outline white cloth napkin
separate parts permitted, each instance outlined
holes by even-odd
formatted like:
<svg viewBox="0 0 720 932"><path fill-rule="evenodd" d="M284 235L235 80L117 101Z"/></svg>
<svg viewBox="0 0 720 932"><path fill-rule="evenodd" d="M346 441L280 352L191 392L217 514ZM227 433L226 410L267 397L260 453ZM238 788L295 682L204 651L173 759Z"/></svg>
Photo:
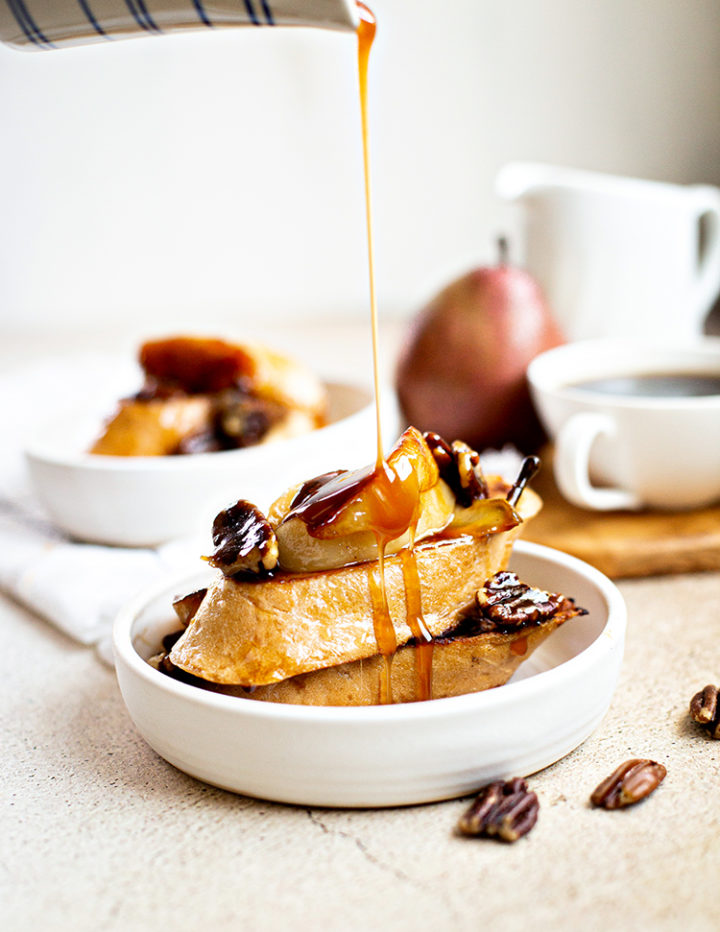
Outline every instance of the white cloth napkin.
<svg viewBox="0 0 720 932"><path fill-rule="evenodd" d="M112 665L111 632L114 619L122 605L140 591L168 576L200 569L201 542L195 538L174 541L157 548L136 549L104 546L72 541L55 528L43 515L31 493L17 485L10 493L0 494L0 589L78 642L94 646L103 660Z"/></svg>
<svg viewBox="0 0 720 932"><path fill-rule="evenodd" d="M100 372L107 383L108 358L94 355L62 360L47 359L7 374L0 381L0 406L3 440L0 449L0 590L30 609L81 644L96 646L102 659L111 663L110 637L113 621L120 607L142 589L170 574L198 569L202 544L194 540L177 541L155 549L135 549L95 545L73 541L54 527L46 517L29 484L22 451L26 437L52 412L52 406L67 408L70 404L87 405L87 395L96 390Z"/></svg>
<svg viewBox="0 0 720 932"><path fill-rule="evenodd" d="M186 566L190 567L196 553L193 542L175 542L156 549L125 549L69 541L36 513L32 503L22 504L19 497L0 497L0 589L82 644L95 645L104 661L111 662L110 637L113 621L120 607L141 589Z"/></svg>

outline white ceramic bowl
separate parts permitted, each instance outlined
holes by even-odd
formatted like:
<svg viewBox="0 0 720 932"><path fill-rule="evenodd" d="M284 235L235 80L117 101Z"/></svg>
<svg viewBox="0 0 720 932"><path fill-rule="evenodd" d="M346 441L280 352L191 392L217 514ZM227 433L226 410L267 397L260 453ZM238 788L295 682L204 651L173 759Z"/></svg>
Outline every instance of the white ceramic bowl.
<svg viewBox="0 0 720 932"><path fill-rule="evenodd" d="M233 451L170 457L123 457L90 455L86 451L101 421L69 411L52 419L24 449L35 491L56 525L74 537L91 542L129 546L152 546L175 538L207 531L218 509L241 497L266 508L278 490L333 468L353 468L371 461L375 454L375 409L371 391L357 386L328 381L330 423L325 427L291 439ZM384 437L393 442L400 427L396 399L390 388L381 393Z"/></svg>
<svg viewBox="0 0 720 932"><path fill-rule="evenodd" d="M528 775L560 759L587 738L599 724L609 704L621 666L627 613L620 593L606 577L582 561L540 545L520 542L515 549L511 566L527 582L574 597L590 614L570 621L543 644L505 686L477 694L403 705L349 708L296 706L258 702L213 693L170 679L144 662L157 650L163 635L177 628L170 605L172 597L203 584L197 576L168 583L136 599L119 614L114 629L116 668L122 695L136 727L153 749L176 767L201 780L235 792L282 802L318 806L377 807L420 803L466 795L493 779Z"/></svg>

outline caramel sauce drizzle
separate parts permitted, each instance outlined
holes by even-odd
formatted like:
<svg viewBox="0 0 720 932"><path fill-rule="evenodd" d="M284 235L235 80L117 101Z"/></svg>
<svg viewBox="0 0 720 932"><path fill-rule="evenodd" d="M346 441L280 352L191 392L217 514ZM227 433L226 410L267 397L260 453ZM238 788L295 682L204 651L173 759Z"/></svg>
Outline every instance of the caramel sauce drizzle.
<svg viewBox="0 0 720 932"><path fill-rule="evenodd" d="M420 509L420 486L414 471L402 475L384 460L380 408L378 316L375 281L368 119L368 68L370 53L376 31L376 20L370 9L362 3L357 3L360 19L358 29L358 62L366 211L368 258L377 444L375 464L358 470L330 473L312 480L300 489L291 505L290 514L303 520L312 536L332 537L333 526L342 516L345 507L357 498L365 512L363 526L371 529L377 543L377 563L368 567L368 583L372 609L375 640L383 661L380 677L380 703L393 702L391 675L392 660L397 648L397 639L388 603L385 582L386 549L389 542L410 531L410 544L399 553L404 580L407 623L417 643L417 699L432 699L432 638L423 619L420 584L413 544Z"/></svg>
<svg viewBox="0 0 720 932"><path fill-rule="evenodd" d="M527 653L528 647L528 638L524 636L513 641L510 646L510 652L518 656L523 656Z"/></svg>
<svg viewBox="0 0 720 932"><path fill-rule="evenodd" d="M375 395L377 442L376 466L380 468L383 458L383 453L379 390L379 352L378 319L374 265L373 223L372 216L370 166L368 104L368 68L370 52L376 33L376 22L374 14L364 3L358 1L357 5L360 16L358 31L358 65L363 154L369 277L373 358L373 372Z"/></svg>
<svg viewBox="0 0 720 932"><path fill-rule="evenodd" d="M385 552L388 542L411 527L414 535L419 506L419 489L410 489L384 462L380 402L378 314L375 281L370 165L368 104L368 67L370 53L376 32L376 17L365 4L357 2L360 18L358 29L358 65L365 193L370 301L377 442L376 461L372 486L378 492L371 499L371 525L377 541L378 564L369 571L369 582L373 612L373 624L378 649L383 658L380 682L380 703L392 703L391 664L398 643L390 614L385 585ZM414 635L422 644L418 654L418 699L432 698L432 645L426 641L431 640L423 619L419 579L411 539L410 547L402 552L402 564L405 587L407 620Z"/></svg>
<svg viewBox="0 0 720 932"><path fill-rule="evenodd" d="M323 528L331 527L347 504L360 494L374 477L376 467L371 466L351 471L344 470L319 476L305 483L295 495L285 520L295 516L302 519L311 535L320 537Z"/></svg>
<svg viewBox="0 0 720 932"><path fill-rule="evenodd" d="M382 664L380 672L379 699L381 704L388 704L393 702L392 686L392 660L397 647L396 638L387 600L384 575L385 571L385 548L378 543L378 561L376 565L371 565L368 574L368 580L373 616L374 631L379 653L382 657Z"/></svg>
<svg viewBox="0 0 720 932"><path fill-rule="evenodd" d="M368 98L368 69L370 53L376 32L376 22L374 14L364 3L357 3L360 16L358 28L358 67L363 154L371 321L377 445L374 476L389 478L384 464L380 405L378 317L374 265L373 221L372 214L369 139ZM370 569L369 580L375 636L379 651L383 658L380 681L380 703L392 703L391 664L397 645L394 627L390 615L385 586L385 550L388 540L386 528L373 522L372 526L376 537L378 554L378 565Z"/></svg>
<svg viewBox="0 0 720 932"><path fill-rule="evenodd" d="M422 610L421 592L415 552L412 543L408 548L404 548L400 553L405 584L407 622L417 642L415 649L417 665L417 694L419 699L432 699L432 677L433 639L425 623Z"/></svg>
<svg viewBox="0 0 720 932"><path fill-rule="evenodd" d="M418 644L418 699L431 699L432 639L423 620L420 584L413 544L420 511L420 483L415 470L397 470L383 460L380 466L370 466L351 471L329 473L307 482L297 493L286 518L297 517L304 522L311 536L322 538L333 537L335 525L347 514L347 507L351 505L353 512L361 514L360 526L371 530L377 542L378 561L368 566L368 580L371 602L375 640L384 661L381 669L380 702L392 702L391 670L392 658L397 648L397 641L386 594L385 579L386 548L390 542L410 531L410 544L400 551L399 557L404 579L407 623ZM343 526L336 533L347 533L347 528Z"/></svg>

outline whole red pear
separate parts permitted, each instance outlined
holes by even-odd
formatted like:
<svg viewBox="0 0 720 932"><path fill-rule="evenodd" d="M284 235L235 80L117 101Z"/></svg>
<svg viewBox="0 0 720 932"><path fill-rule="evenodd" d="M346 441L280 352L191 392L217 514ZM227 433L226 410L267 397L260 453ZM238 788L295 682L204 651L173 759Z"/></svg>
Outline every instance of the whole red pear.
<svg viewBox="0 0 720 932"><path fill-rule="evenodd" d="M565 341L535 279L524 270L506 263L501 242L501 261L497 266L474 269L442 290L413 321L397 363L396 384L401 408L408 422L422 430L434 430L449 441L460 439L480 450L500 447L512 442L523 454L535 451L545 437L531 401L525 369L536 355Z"/></svg>

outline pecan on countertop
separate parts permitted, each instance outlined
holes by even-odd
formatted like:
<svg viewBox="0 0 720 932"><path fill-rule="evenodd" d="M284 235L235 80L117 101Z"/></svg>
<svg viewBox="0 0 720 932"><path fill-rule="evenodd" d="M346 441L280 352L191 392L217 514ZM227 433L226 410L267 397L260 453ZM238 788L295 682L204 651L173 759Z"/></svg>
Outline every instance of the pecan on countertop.
<svg viewBox="0 0 720 932"><path fill-rule="evenodd" d="M536 823L539 809L539 802L536 794L528 789L527 782L520 778L514 778L508 781L498 781L484 787L470 807L461 817L458 823L458 831L466 836L477 837L492 837L508 842L514 842L529 832Z"/></svg>
<svg viewBox="0 0 720 932"><path fill-rule="evenodd" d="M641 801L653 792L666 777L666 769L663 765L648 759L630 759L622 764L609 776L598 785L590 797L593 806L604 808L609 810L623 808Z"/></svg>
<svg viewBox="0 0 720 932"><path fill-rule="evenodd" d="M712 738L720 740L720 705L718 701L720 690L715 685L707 685L704 689L695 694L691 700L689 710L692 720L703 726Z"/></svg>

